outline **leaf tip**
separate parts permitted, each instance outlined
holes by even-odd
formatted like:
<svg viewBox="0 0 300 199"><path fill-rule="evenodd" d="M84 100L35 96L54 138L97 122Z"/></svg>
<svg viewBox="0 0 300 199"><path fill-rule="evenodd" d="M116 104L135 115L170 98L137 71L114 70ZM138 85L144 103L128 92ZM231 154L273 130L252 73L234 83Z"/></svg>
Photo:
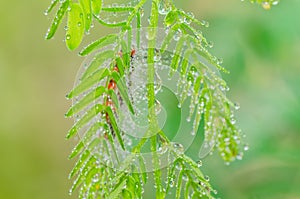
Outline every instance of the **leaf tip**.
<svg viewBox="0 0 300 199"><path fill-rule="evenodd" d="M68 99L68 100L72 98L73 96L73 92L72 91L66 95L66 99Z"/></svg>
<svg viewBox="0 0 300 199"><path fill-rule="evenodd" d="M71 128L65 138L68 140L69 139L74 136L77 132L77 128L75 126Z"/></svg>
<svg viewBox="0 0 300 199"><path fill-rule="evenodd" d="M65 117L67 118L71 117L74 113L74 112L73 108L70 108L67 112L66 114L65 112Z"/></svg>

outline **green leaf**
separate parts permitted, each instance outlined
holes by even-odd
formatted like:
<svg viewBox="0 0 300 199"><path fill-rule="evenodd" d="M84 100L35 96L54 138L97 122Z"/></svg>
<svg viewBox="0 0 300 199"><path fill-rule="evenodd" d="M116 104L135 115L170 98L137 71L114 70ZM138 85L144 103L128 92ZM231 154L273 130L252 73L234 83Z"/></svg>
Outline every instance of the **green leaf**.
<svg viewBox="0 0 300 199"><path fill-rule="evenodd" d="M84 23L85 27L85 31L88 32L90 29L92 21L92 14L91 1L89 0L79 0L79 2L83 9Z"/></svg>
<svg viewBox="0 0 300 199"><path fill-rule="evenodd" d="M124 143L122 138L121 133L117 125L117 123L115 119L115 117L110 106L107 106L106 109L105 109L108 114L110 121L111 124L115 133L120 144L122 148L122 149L126 150L125 149Z"/></svg>
<svg viewBox="0 0 300 199"><path fill-rule="evenodd" d="M124 65L123 63L124 67L122 68L127 68L127 70L130 65L130 54L131 49L130 49L131 47L127 45L126 41L122 39L120 43L121 44L122 54L122 58ZM132 38L131 37L131 35L129 33L132 31L128 31L128 37Z"/></svg>
<svg viewBox="0 0 300 199"><path fill-rule="evenodd" d="M54 35L56 33L57 29L61 22L68 8L69 4L69 0L65 0L60 7L57 12L55 18L54 18L52 23L47 33L45 38L47 39L51 39Z"/></svg>
<svg viewBox="0 0 300 199"><path fill-rule="evenodd" d="M102 20L99 16L93 15L96 20L101 24L108 27L121 27L126 25L127 24L126 21L116 22L106 22Z"/></svg>
<svg viewBox="0 0 300 199"><path fill-rule="evenodd" d="M71 154L69 155L69 159L71 159L78 155L83 149L85 145L84 144L82 141L80 142L79 142L73 150Z"/></svg>
<svg viewBox="0 0 300 199"><path fill-rule="evenodd" d="M122 58L121 57L117 57L116 60L117 65L119 73L120 73L120 76L123 76L124 74L124 70L125 72L126 67Z"/></svg>
<svg viewBox="0 0 300 199"><path fill-rule="evenodd" d="M141 182L141 177L140 179L141 175L138 173L134 172L133 174L132 172L132 176L134 179L134 188L137 198L142 198L142 191L143 193L142 188L143 184Z"/></svg>
<svg viewBox="0 0 300 199"><path fill-rule="evenodd" d="M136 24L137 22L136 26L137 30L135 31L137 31L136 40L137 47L139 50L140 46L141 30L141 25L142 27L141 22L142 24L141 20L141 16L140 12L141 11L137 12L136 17Z"/></svg>
<svg viewBox="0 0 300 199"><path fill-rule="evenodd" d="M175 184L174 179L175 181L174 177L175 179L175 170L176 166L178 163L178 159L177 159L172 163L173 164L169 166L167 176L167 181L168 179L167 184L166 193L168 193L170 188L171 188L171 182L174 185Z"/></svg>
<svg viewBox="0 0 300 199"><path fill-rule="evenodd" d="M125 184L126 186L127 180L125 179L121 179L120 183L118 183L114 189L109 195L107 198L112 199L119 199L119 195L120 195L123 189L125 189Z"/></svg>
<svg viewBox="0 0 300 199"><path fill-rule="evenodd" d="M130 11L130 12L134 10L134 8L132 7L124 7L126 6L122 7L117 7L113 6L115 7L103 7L102 10L108 12L115 12L113 13L118 12L123 12Z"/></svg>
<svg viewBox="0 0 300 199"><path fill-rule="evenodd" d="M65 116L68 117L70 117L76 113L77 113L84 108L89 104L99 98L102 94L106 92L106 88L102 86L100 86L95 89L82 98L82 99L69 109Z"/></svg>
<svg viewBox="0 0 300 199"><path fill-rule="evenodd" d="M70 9L68 12L68 28L66 32L66 44L69 50L75 50L80 44L82 40L84 33L84 23L82 15L83 11L81 7L78 3L74 3L70 5Z"/></svg>
<svg viewBox="0 0 300 199"><path fill-rule="evenodd" d="M185 187L185 189L184 198L187 199L189 198L189 188L191 183L190 181L186 182Z"/></svg>
<svg viewBox="0 0 300 199"><path fill-rule="evenodd" d="M97 104L94 106L89 110L86 113L81 119L79 119L77 123L71 128L66 137L66 139L69 139L75 135L78 131L80 129L93 118L100 112L103 110L104 110L104 106L100 104Z"/></svg>
<svg viewBox="0 0 300 199"><path fill-rule="evenodd" d="M71 193L75 191L74 190L78 188L80 185L81 184L87 179L85 178L90 176L90 173L95 173L93 172L94 168L94 162L95 162L93 158L90 158L80 170L80 172L77 177L75 181L74 181L70 191Z"/></svg>
<svg viewBox="0 0 300 199"><path fill-rule="evenodd" d="M80 82L67 96L68 99L74 98L73 97L78 95L86 90L90 88L95 84L98 83L104 78L109 75L109 70L108 72L107 68L101 68L95 72L86 79L85 80Z"/></svg>
<svg viewBox="0 0 300 199"><path fill-rule="evenodd" d="M176 190L176 199L180 199L181 197L182 182L183 174L183 169L182 169L179 174L177 179Z"/></svg>
<svg viewBox="0 0 300 199"><path fill-rule="evenodd" d="M101 9L102 9L102 0L91 0L91 2L92 10L93 14L98 15L99 14Z"/></svg>
<svg viewBox="0 0 300 199"><path fill-rule="evenodd" d="M134 110L132 104L128 95L128 92L126 88L127 88L125 83L124 82L122 78L120 78L119 73L118 73L114 71L113 73L112 71L112 76L115 81L116 81L118 89L120 93L122 98L125 102L128 107L129 111L133 114L134 114Z"/></svg>
<svg viewBox="0 0 300 199"><path fill-rule="evenodd" d="M81 78L81 80L83 80L87 78L91 74L96 71L99 67L101 67L104 62L110 60L114 57L115 53L113 50L108 50L99 53L95 55L92 61L85 71Z"/></svg>
<svg viewBox="0 0 300 199"><path fill-rule="evenodd" d="M178 42L175 49L173 58L171 62L171 67L170 74L171 78L172 76L179 66L179 65L181 58L181 54L182 52L185 39L185 37L181 37Z"/></svg>
<svg viewBox="0 0 300 199"><path fill-rule="evenodd" d="M141 156L140 154L138 158L139 160L140 173L142 177L142 179L145 185L147 182L147 175L146 168L142 154Z"/></svg>
<svg viewBox="0 0 300 199"><path fill-rule="evenodd" d="M52 11L59 1L60 0L52 0L50 5L45 12L45 15L47 15Z"/></svg>
<svg viewBox="0 0 300 199"><path fill-rule="evenodd" d="M95 123L91 125L91 126L83 136L82 141L84 144L88 144L86 143L90 142L91 138L94 138L92 137L97 135L97 130L104 126L104 123L96 122Z"/></svg>
<svg viewBox="0 0 300 199"><path fill-rule="evenodd" d="M115 90L111 89L110 88L107 92L107 94L111 97L114 107L114 109L115 107L117 112L120 106L119 99L119 98L117 94L116 95Z"/></svg>
<svg viewBox="0 0 300 199"><path fill-rule="evenodd" d="M178 18L178 15L176 11L170 11L166 16L164 20L165 25L168 27L172 25L174 23L175 23Z"/></svg>
<svg viewBox="0 0 300 199"><path fill-rule="evenodd" d="M71 172L70 171L69 178L72 178L74 175L75 177L75 175L85 163L88 158L89 158L88 162L91 161L95 160L93 156L90 157L90 152L87 150L83 152L80 156Z"/></svg>
<svg viewBox="0 0 300 199"><path fill-rule="evenodd" d="M117 34L109 34L105 36L92 43L82 50L79 54L82 56L84 56L96 50L112 44L116 43L119 37Z"/></svg>
<svg viewBox="0 0 300 199"><path fill-rule="evenodd" d="M165 51L168 47L168 46L171 42L175 34L175 32L179 27L178 23L177 25L176 23L168 32L163 41L161 47L161 49L160 49L163 54Z"/></svg>

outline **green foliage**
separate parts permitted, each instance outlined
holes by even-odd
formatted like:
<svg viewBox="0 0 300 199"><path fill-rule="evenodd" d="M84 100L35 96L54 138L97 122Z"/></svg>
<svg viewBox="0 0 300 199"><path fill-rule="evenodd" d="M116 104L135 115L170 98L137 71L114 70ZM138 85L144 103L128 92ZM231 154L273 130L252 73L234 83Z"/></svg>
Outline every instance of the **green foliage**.
<svg viewBox="0 0 300 199"><path fill-rule="evenodd" d="M236 127L233 110L238 109L238 105L233 103L226 97L225 93L228 89L225 81L218 75L218 71L227 72L221 65L223 61L215 57L208 50L213 46L203 35L200 29L208 26L208 22L196 19L192 14L176 8L172 0L143 0L120 5L116 4L108 5L96 0L82 0L77 3L67 0L63 1L53 1L46 13L50 12L60 3L59 8L47 34L46 39L52 38L66 13L67 17L66 44L69 50L75 50L80 44L85 32L90 33L91 24L95 23L117 29L116 33L107 35L91 43L80 52L81 56L92 55L93 59L86 68L75 88L66 97L70 99L75 99L75 103L66 114L67 117L75 116L76 120L74 125L67 134L67 140L79 134L80 141L71 154L69 158L79 157L70 175L70 179L76 176L71 192L80 187L79 198L142 198L144 187L150 174L146 172L147 161L143 158L143 151L146 146L151 152L151 160L154 182L156 190L156 198L164 198L173 191L177 198L212 198L215 194L207 176L203 175L197 163L186 155L182 144L172 142L159 127L154 108L157 102L154 85L155 79L155 57L166 57L169 62L169 78L173 78L174 74L179 73L179 83L177 87L177 91L179 98L179 106L183 106L185 102L189 103L189 112L187 120L193 120L192 136L197 134L200 122L204 121L204 142L201 156L216 149L224 161L229 162L241 158L242 154L240 145L241 141L240 130ZM132 98L127 82L133 66L132 61L132 47L135 42L136 51L142 50L141 27L147 27L147 36L148 40L145 59L147 64L147 80L145 84L147 88L148 118L149 127L145 136L137 140L134 146L127 146L125 136L117 121L122 114L124 104L131 114L135 114L135 102ZM158 29L161 25L166 32L161 45L158 49ZM150 15L145 17L143 7L148 1L152 3ZM162 169L161 160L163 154L167 156L166 175ZM149 18L149 24L144 23L142 18ZM133 34L133 28L138 28L134 39ZM276 4L276 1L269 0L268 4ZM263 5L266 1L256 1ZM188 131L186 136L191 136Z"/></svg>

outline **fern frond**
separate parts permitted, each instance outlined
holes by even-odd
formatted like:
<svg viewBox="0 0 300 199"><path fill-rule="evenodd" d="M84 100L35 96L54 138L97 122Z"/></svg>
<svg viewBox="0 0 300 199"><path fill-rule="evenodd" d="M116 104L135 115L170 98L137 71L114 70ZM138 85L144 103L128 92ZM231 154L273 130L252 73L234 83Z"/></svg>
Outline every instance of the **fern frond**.
<svg viewBox="0 0 300 199"><path fill-rule="evenodd" d="M157 94L162 88L166 79L172 81L173 91L178 99L180 108L187 104L189 111L185 122L190 123L190 130L184 131L185 136L195 138L202 120L204 124L204 141L199 153L200 159L214 150L218 150L222 158L227 162L239 159L242 154L239 145L241 141L240 131L236 125L233 114L235 106L226 96L227 86L218 71L229 72L220 65L222 61L211 54L210 50L212 43L207 41L200 29L209 26L208 22L196 19L192 14L176 8L172 0L144 0L125 5L114 4L108 5L104 4L102 0L79 0L78 3L71 0L59 1L54 0L45 13L50 13L60 2L60 6L46 37L48 39L52 38L66 13L68 17L66 35L66 43L69 50L75 50L80 44L84 36L84 32L88 35L93 25L93 21L101 25L114 28L115 32L102 37L88 45L80 51L79 55L92 57L84 66L84 70L80 75L75 86L66 97L74 100L74 105L66 112L66 117L75 117L75 123L66 136L67 140L77 135L80 139L68 158L79 157L69 177L75 179L70 193L79 188L79 198L142 198L144 187L150 175L146 172L152 172L156 191L156 198L165 198L170 192L174 193L176 198L214 198L215 193L209 182L208 177L203 174L196 162L183 153L189 146L168 138L160 125L159 116L161 109ZM152 3L147 25L142 19L144 14L143 7L148 1ZM163 173L162 168L166 168L167 173ZM273 0L267 1L274 4ZM150 152L144 155L144 151ZM164 76L165 72L169 77ZM159 25L163 26L160 30Z"/></svg>

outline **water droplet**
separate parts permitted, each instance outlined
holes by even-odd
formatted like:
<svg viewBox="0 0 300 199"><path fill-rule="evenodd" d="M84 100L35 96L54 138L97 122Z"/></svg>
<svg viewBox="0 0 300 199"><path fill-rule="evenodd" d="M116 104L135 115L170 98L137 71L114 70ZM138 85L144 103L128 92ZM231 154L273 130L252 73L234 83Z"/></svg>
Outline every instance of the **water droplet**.
<svg viewBox="0 0 300 199"><path fill-rule="evenodd" d="M218 60L217 58L217 64L220 65L223 63L223 59L219 58Z"/></svg>
<svg viewBox="0 0 300 199"><path fill-rule="evenodd" d="M242 160L243 156L243 153L241 152L237 154L236 159L238 160Z"/></svg>
<svg viewBox="0 0 300 199"><path fill-rule="evenodd" d="M66 35L66 40L70 40L71 39L71 35L69 34Z"/></svg>
<svg viewBox="0 0 300 199"><path fill-rule="evenodd" d="M247 145L244 145L244 151L248 151L249 149L249 145L245 144Z"/></svg>
<svg viewBox="0 0 300 199"><path fill-rule="evenodd" d="M159 100L156 99L155 102L155 110L156 114L159 114L161 111L161 102L160 104Z"/></svg>
<svg viewBox="0 0 300 199"><path fill-rule="evenodd" d="M182 144L178 143L173 143L173 146L175 150L178 154L183 154L184 152L184 148Z"/></svg>
<svg viewBox="0 0 300 199"><path fill-rule="evenodd" d="M207 176L204 176L204 179L208 182L210 180L209 176L205 175Z"/></svg>
<svg viewBox="0 0 300 199"><path fill-rule="evenodd" d="M182 178L184 181L188 181L188 177L184 174L182 177Z"/></svg>
<svg viewBox="0 0 300 199"><path fill-rule="evenodd" d="M174 187L175 183L174 178L171 178L170 181L169 185L171 188Z"/></svg>
<svg viewBox="0 0 300 199"><path fill-rule="evenodd" d="M218 191L214 189L214 190L211 191L215 194L218 194Z"/></svg>
<svg viewBox="0 0 300 199"><path fill-rule="evenodd" d="M80 22L78 22L77 25L79 27L83 24Z"/></svg>
<svg viewBox="0 0 300 199"><path fill-rule="evenodd" d="M240 107L239 103L234 103L234 107L237 111L238 109L239 111Z"/></svg>
<svg viewBox="0 0 300 199"><path fill-rule="evenodd" d="M186 122L188 122L192 121L191 120L190 116L189 118L188 116L186 120L188 121Z"/></svg>
<svg viewBox="0 0 300 199"><path fill-rule="evenodd" d="M144 15L144 9L142 8L139 9L140 15L142 18Z"/></svg>
<svg viewBox="0 0 300 199"><path fill-rule="evenodd" d="M213 42L212 43L211 41L207 43L207 45L209 48L213 48L214 45Z"/></svg>
<svg viewBox="0 0 300 199"><path fill-rule="evenodd" d="M171 4L169 1L170 0L160 0L158 7L158 11L161 15L165 15L169 13L171 10L172 9Z"/></svg>
<svg viewBox="0 0 300 199"><path fill-rule="evenodd" d="M209 27L209 22L208 22L204 20L202 20L201 23L203 26L208 27Z"/></svg>
<svg viewBox="0 0 300 199"><path fill-rule="evenodd" d="M175 41L178 41L182 35L180 30L177 30L174 35L173 38Z"/></svg>
<svg viewBox="0 0 300 199"><path fill-rule="evenodd" d="M161 59L161 55L159 51L157 51L159 50L155 51L154 61L157 62L159 62Z"/></svg>
<svg viewBox="0 0 300 199"><path fill-rule="evenodd" d="M202 167L202 161L200 159L198 162L197 160L197 165L199 168Z"/></svg>
<svg viewBox="0 0 300 199"><path fill-rule="evenodd" d="M279 0L274 0L272 3L272 5L277 5L279 2Z"/></svg>

